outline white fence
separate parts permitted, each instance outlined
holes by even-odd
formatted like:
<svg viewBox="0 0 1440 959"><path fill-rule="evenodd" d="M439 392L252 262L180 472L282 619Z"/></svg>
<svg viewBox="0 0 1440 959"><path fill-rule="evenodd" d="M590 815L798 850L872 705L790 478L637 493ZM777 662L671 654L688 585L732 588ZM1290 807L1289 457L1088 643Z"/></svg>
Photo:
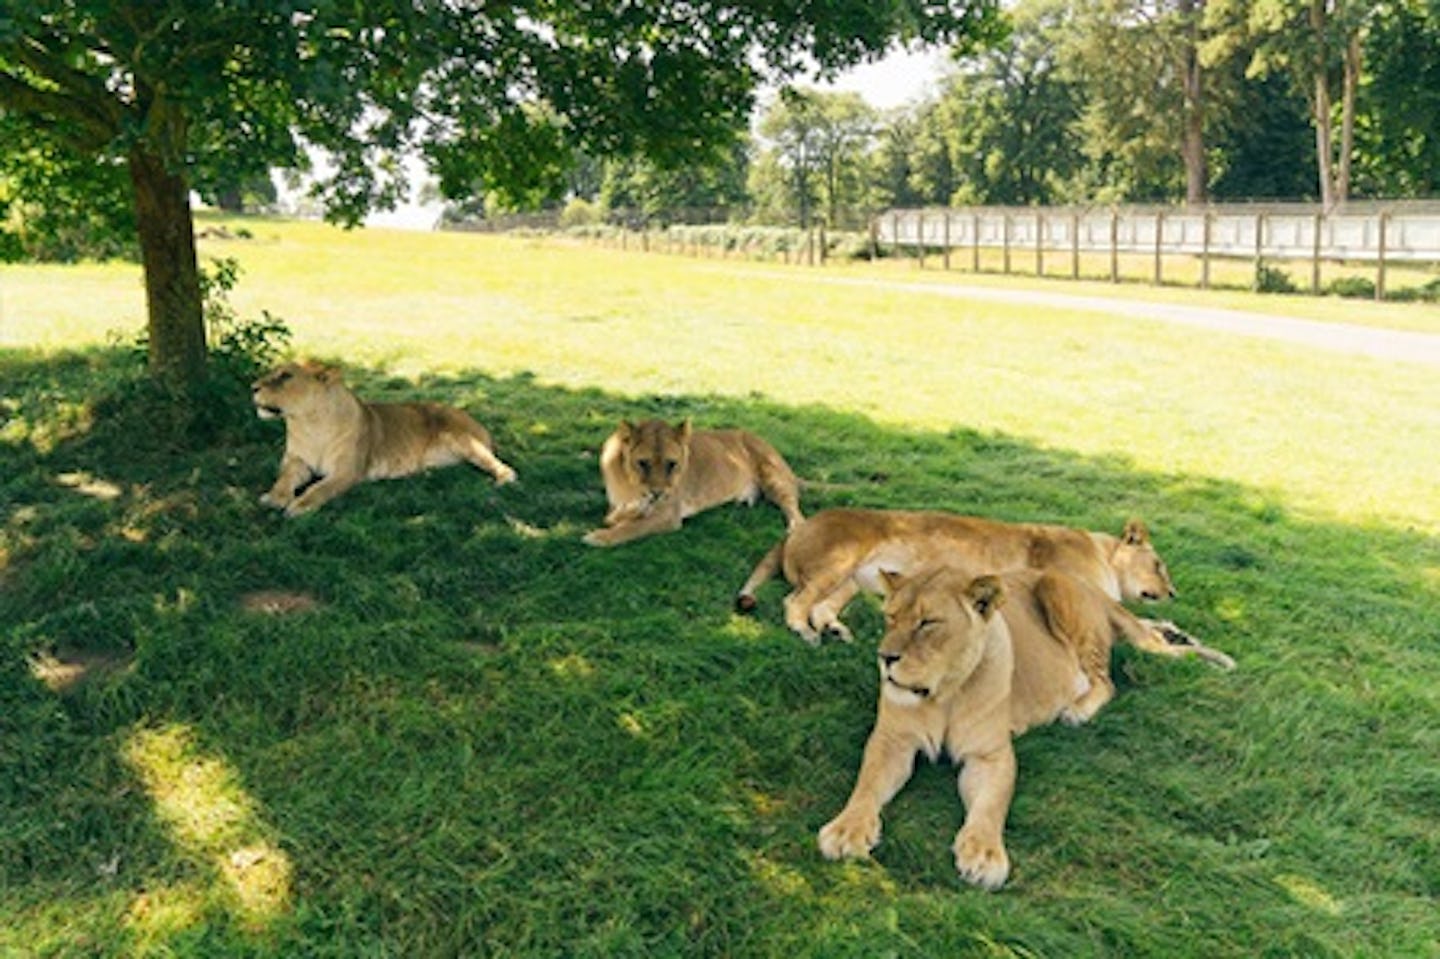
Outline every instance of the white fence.
<svg viewBox="0 0 1440 959"><path fill-rule="evenodd" d="M920 257L928 250L972 249L977 265L980 248L1004 250L1007 272L1011 255L1031 254L1042 267L1046 253L1070 254L1076 272L1080 253L1109 253L1115 278L1119 254L1152 254L1156 259L1157 281L1163 256L1188 255L1201 258L1208 284L1208 259L1218 257L1312 261L1317 282L1321 260L1372 263L1377 267L1377 294L1382 295L1386 263L1440 263L1440 202L1415 202L1387 204L1353 204L1328 214L1316 206L1294 205L1254 206L1212 206L1203 209L1126 207L1051 208L988 207L886 211L871 223L875 243L914 250Z"/></svg>

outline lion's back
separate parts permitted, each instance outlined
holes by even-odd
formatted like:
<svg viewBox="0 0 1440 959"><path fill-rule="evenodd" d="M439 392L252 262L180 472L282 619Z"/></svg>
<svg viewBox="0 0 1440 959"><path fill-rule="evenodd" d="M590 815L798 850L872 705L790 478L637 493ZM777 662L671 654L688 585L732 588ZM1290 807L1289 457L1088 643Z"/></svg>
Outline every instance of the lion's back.
<svg viewBox="0 0 1440 959"><path fill-rule="evenodd" d="M433 402L398 402L394 403L363 403L368 428L361 442L366 446L367 478L385 478L405 475L436 466L450 465L460 461L460 444L470 437L477 439L488 448L492 446L488 432L463 410Z"/></svg>

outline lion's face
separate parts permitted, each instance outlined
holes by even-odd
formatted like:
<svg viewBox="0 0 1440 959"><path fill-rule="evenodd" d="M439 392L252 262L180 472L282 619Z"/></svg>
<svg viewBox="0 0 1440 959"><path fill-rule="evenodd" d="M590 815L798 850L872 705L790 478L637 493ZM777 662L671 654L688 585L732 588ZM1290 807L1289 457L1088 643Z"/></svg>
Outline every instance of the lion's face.
<svg viewBox="0 0 1440 959"><path fill-rule="evenodd" d="M661 420L650 420L635 424L624 422L618 427L622 444L620 461L629 479L644 490L646 499L655 500L671 492L678 484L688 464L691 423L687 420L675 427Z"/></svg>
<svg viewBox="0 0 1440 959"><path fill-rule="evenodd" d="M302 413L341 383L339 372L331 368L309 363L286 363L252 383L252 400L261 419L269 419Z"/></svg>
<svg viewBox="0 0 1440 959"><path fill-rule="evenodd" d="M885 697L902 706L922 702L967 678L981 662L989 636L988 623L1006 599L1000 582L995 576L970 577L952 568L938 567L906 577L891 573L882 573L888 592L884 607L886 630L877 652Z"/></svg>
<svg viewBox="0 0 1440 959"><path fill-rule="evenodd" d="M1145 524L1137 519L1132 519L1127 524L1120 538L1120 542L1112 559L1112 567L1118 576L1122 599L1156 601L1176 597L1176 592L1166 566L1154 548Z"/></svg>

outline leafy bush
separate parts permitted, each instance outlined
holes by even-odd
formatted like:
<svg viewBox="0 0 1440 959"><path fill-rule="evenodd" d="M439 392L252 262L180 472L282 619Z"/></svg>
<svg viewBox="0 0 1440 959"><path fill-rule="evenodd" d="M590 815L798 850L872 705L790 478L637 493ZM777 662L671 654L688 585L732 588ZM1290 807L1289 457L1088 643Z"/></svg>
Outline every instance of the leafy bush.
<svg viewBox="0 0 1440 959"><path fill-rule="evenodd" d="M1343 297L1373 299L1375 295L1375 283L1366 277L1351 276L1337 278L1326 285L1325 290L1327 294Z"/></svg>
<svg viewBox="0 0 1440 959"><path fill-rule="evenodd" d="M1387 299L1405 302L1440 302L1440 276L1418 287L1411 287L1387 293Z"/></svg>
<svg viewBox="0 0 1440 959"><path fill-rule="evenodd" d="M1263 263L1257 263L1254 287L1256 292L1265 293L1298 293L1299 289L1284 270L1268 266Z"/></svg>
<svg viewBox="0 0 1440 959"><path fill-rule="evenodd" d="M102 413L120 429L133 429L137 442L195 449L248 439L257 423L250 398L250 383L275 364L290 343L291 332L286 322L264 310L258 319L240 318L228 300L239 278L239 264L232 258L212 259L212 269L201 268L200 281L208 345L206 378L193 392L181 394L177 388L143 373L100 404ZM141 333L131 345L136 364L144 371L147 360L148 335Z"/></svg>

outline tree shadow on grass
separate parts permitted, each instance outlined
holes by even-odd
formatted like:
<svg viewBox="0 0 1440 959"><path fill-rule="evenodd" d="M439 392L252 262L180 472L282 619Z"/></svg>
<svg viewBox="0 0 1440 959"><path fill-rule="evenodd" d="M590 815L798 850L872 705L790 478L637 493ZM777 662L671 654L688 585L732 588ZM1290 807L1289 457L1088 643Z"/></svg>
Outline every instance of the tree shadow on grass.
<svg viewBox="0 0 1440 959"><path fill-rule="evenodd" d="M1119 458L1087 458L961 428L943 434L888 428L847 412L709 396L625 397L473 372L412 382L355 369L350 381L367 399L439 398L467 408L488 426L521 482L501 489L467 466L358 487L311 516L288 522L255 502L273 479L283 432L260 422L225 448L180 452L121 407L94 416L91 399L120 377L114 353L53 358L0 354L6 392L0 458L6 510L0 583L4 660L0 673L0 859L5 947L60 954L627 954L1126 953L1366 952L1434 942L1440 925L1424 906L1440 889L1432 815L1440 799L1434 756L1440 542L1414 532L1300 520L1275 495L1201 477L1145 473ZM1161 611L1238 659L1236 673L1116 652L1117 699L1087 728L1035 730L1020 741L1021 779L1007 834L1015 876L999 897L961 887L948 848L961 814L949 768L922 766L890 808L874 863L833 865L818 858L813 835L847 797L874 709L875 603L860 599L846 615L860 640L810 650L780 625L781 583L765 588L757 618L731 614L733 592L784 527L772 506L721 508L690 520L682 532L599 552L578 540L605 512L594 454L618 418L692 416L699 426L741 425L769 438L808 481L805 511L838 505L925 507L1115 530L1132 514L1148 519L1182 593ZM124 663L56 693L31 668L36 658L86 654ZM253 902L246 882L270 879Z"/></svg>

